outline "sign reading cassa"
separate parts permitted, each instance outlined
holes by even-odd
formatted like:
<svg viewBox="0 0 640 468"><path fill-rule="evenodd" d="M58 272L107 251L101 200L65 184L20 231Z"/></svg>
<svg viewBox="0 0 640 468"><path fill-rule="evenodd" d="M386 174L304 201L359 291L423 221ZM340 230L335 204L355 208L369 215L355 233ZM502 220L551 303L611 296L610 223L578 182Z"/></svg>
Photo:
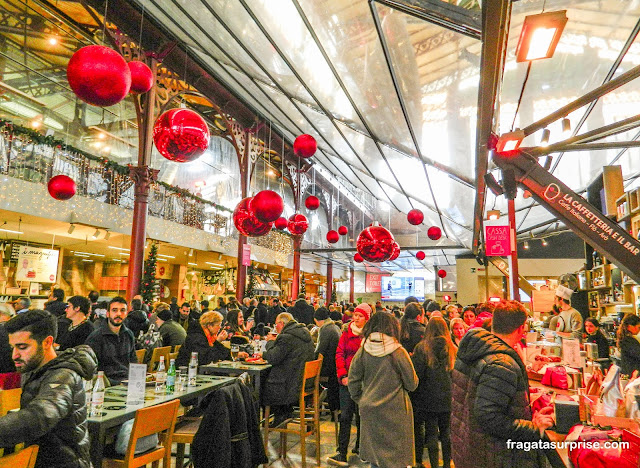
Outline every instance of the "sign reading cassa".
<svg viewBox="0 0 640 468"><path fill-rule="evenodd" d="M505 256L511 254L511 248L510 229L508 225L491 225L485 224L485 249L487 256Z"/></svg>

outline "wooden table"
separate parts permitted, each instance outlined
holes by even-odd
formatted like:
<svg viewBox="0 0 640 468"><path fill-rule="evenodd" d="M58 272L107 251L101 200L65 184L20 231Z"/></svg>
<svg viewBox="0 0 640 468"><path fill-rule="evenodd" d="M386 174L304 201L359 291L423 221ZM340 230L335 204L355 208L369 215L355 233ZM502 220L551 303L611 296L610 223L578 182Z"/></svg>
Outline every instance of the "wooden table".
<svg viewBox="0 0 640 468"><path fill-rule="evenodd" d="M273 367L269 364L250 364L240 361L222 361L215 363L211 363L206 365L200 366L199 371L201 374L210 375L220 375L237 376L247 371L251 379L254 390L254 395L259 403L260 402L261 380L268 372Z"/></svg>
<svg viewBox="0 0 640 468"><path fill-rule="evenodd" d="M152 406L176 399L184 401L201 398L214 389L231 384L236 378L218 376L198 375L196 385L187 387L185 391L166 394L155 394L155 386L148 386L145 393L144 403L140 405L127 405L127 387L123 385L114 386L106 389L102 415L97 417L88 417L88 429L90 437L90 453L93 466L97 468L101 467L107 436L126 421L134 418L137 409Z"/></svg>

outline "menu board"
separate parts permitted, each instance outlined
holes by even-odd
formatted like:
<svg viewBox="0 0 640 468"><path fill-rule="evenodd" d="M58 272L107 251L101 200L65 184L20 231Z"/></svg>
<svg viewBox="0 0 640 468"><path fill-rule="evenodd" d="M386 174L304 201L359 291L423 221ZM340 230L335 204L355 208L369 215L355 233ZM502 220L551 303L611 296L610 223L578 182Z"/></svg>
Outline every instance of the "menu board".
<svg viewBox="0 0 640 468"><path fill-rule="evenodd" d="M16 275L16 281L24 281L44 283L55 283L57 274L59 251L55 250L25 245L26 246L20 246L18 254L18 261Z"/></svg>

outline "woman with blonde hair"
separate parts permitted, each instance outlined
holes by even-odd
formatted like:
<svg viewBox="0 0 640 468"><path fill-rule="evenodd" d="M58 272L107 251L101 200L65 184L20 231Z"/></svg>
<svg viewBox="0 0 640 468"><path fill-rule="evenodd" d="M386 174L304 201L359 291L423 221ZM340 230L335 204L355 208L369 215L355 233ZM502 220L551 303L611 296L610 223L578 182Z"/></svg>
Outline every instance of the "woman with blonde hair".
<svg viewBox="0 0 640 468"><path fill-rule="evenodd" d="M465 323L463 319L456 317L450 321L451 335L452 340L453 344L457 347L459 346L460 342L467 331L469 327Z"/></svg>
<svg viewBox="0 0 640 468"><path fill-rule="evenodd" d="M452 341L446 322L440 317L434 317L426 324L425 337L414 349L412 361L419 379L419 384L415 392L410 394L413 406L416 458L418 466L422 466L423 451L426 431L426 443L431 467L438 467L439 453L438 440L441 444L444 467L449 467L451 459L450 422L451 414L451 373L454 364L456 349Z"/></svg>

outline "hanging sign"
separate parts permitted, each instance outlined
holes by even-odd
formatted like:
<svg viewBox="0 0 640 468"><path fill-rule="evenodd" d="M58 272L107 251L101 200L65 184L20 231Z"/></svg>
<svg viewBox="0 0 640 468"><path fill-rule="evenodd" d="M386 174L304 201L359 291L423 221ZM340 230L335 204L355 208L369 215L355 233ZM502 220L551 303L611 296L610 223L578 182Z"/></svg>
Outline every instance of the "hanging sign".
<svg viewBox="0 0 640 468"><path fill-rule="evenodd" d="M20 246L18 257L18 263L15 280L18 281L24 281L46 283L55 283L57 274L59 251L55 250L29 246Z"/></svg>
<svg viewBox="0 0 640 468"><path fill-rule="evenodd" d="M365 292L370 293L381 292L381 286L382 276L386 276L388 275L366 273Z"/></svg>
<svg viewBox="0 0 640 468"><path fill-rule="evenodd" d="M242 257L242 265L245 266L250 266L251 264L251 257L250 259L251 253L251 245L249 244L245 244L244 246L243 244Z"/></svg>
<svg viewBox="0 0 640 468"><path fill-rule="evenodd" d="M485 249L487 256L503 256L511 254L511 247L510 230L508 225L493 225L485 224Z"/></svg>

